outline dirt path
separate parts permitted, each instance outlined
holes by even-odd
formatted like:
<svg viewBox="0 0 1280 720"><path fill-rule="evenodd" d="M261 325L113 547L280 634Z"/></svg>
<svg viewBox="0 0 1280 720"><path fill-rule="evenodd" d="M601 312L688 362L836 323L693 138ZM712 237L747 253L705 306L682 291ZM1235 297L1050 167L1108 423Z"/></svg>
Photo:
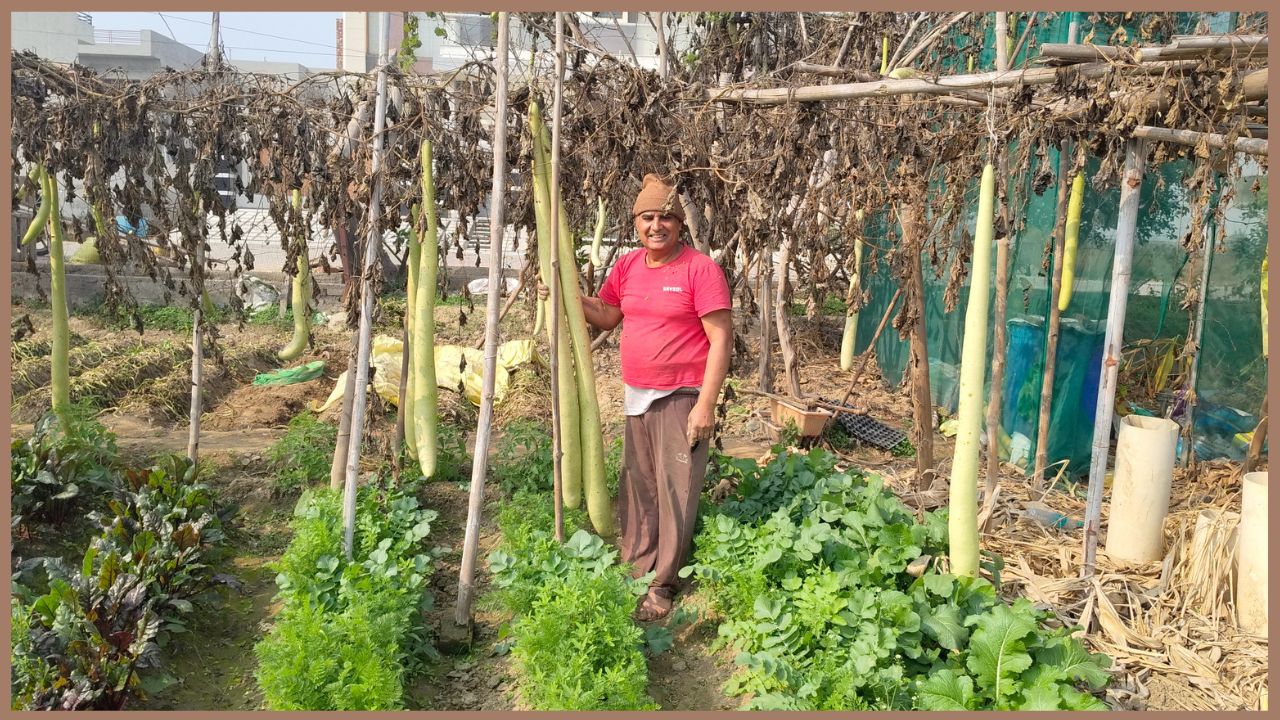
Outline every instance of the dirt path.
<svg viewBox="0 0 1280 720"><path fill-rule="evenodd" d="M230 710L259 710L262 697L254 677L253 648L267 630L276 591L275 572L269 565L280 557L289 540L288 523L294 499L271 496L268 472L250 444L256 431L240 433L241 447L251 447L242 458L217 467L208 482L223 502L234 504L237 512L227 526L228 538L223 559L214 567L232 580L194 600L195 610L187 633L177 636L178 644L165 650L159 673L148 678L155 691L133 707L142 710L207 709ZM166 435L149 444L132 437L137 446L157 451L169 442Z"/></svg>

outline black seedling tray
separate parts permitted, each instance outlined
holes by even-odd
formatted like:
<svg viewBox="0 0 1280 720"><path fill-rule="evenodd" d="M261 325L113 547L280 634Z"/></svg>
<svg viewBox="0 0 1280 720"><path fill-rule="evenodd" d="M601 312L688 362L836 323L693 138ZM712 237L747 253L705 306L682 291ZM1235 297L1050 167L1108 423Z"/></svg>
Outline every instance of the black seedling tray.
<svg viewBox="0 0 1280 720"><path fill-rule="evenodd" d="M888 451L895 447L908 437L906 433L883 424L867 415L849 412L837 412L835 419L844 429L850 437ZM823 401L833 404L840 404L827 400Z"/></svg>

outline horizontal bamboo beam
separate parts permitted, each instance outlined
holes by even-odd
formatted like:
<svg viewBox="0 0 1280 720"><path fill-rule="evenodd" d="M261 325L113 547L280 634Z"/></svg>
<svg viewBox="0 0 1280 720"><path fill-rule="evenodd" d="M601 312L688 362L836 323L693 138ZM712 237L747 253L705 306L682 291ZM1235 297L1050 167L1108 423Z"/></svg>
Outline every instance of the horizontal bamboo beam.
<svg viewBox="0 0 1280 720"><path fill-rule="evenodd" d="M1227 139L1225 135L1193 131L1146 126L1137 126L1132 132L1133 137L1192 146L1196 146L1203 141L1213 148L1227 149ZM1269 142L1265 139L1253 138L1237 138L1234 142L1234 151L1256 155L1267 155Z"/></svg>
<svg viewBox="0 0 1280 720"><path fill-rule="evenodd" d="M1233 52L1242 57L1267 54L1268 38L1264 35L1252 36L1205 36L1183 39L1164 46L1133 47L1087 44L1047 43L1040 46L1040 58L1046 60L1089 61L1106 60L1121 60L1140 63L1201 57L1218 52Z"/></svg>
<svg viewBox="0 0 1280 720"><path fill-rule="evenodd" d="M1061 72L1073 72L1086 79L1096 79L1115 71L1116 67L1109 63L1102 62L1076 65L1067 68L1050 67L990 72L942 77L936 80L886 78L870 82L838 84L784 88L707 90L706 95L707 100L723 102L737 102L760 105L776 105L797 102L819 102L874 97L885 97L911 94L942 95L964 94L956 91L976 90L1023 85L1041 85L1054 83ZM1176 69L1194 67L1198 61L1181 61L1156 65L1142 65L1124 68L1125 72L1136 74L1160 73L1172 67Z"/></svg>
<svg viewBox="0 0 1280 720"><path fill-rule="evenodd" d="M1174 36L1172 46L1178 48L1214 48L1229 47L1238 48L1242 47L1247 48L1259 47L1266 49L1269 35L1202 35Z"/></svg>
<svg viewBox="0 0 1280 720"><path fill-rule="evenodd" d="M868 82L876 80L879 76L875 73L859 69L849 68L811 63L801 61L795 63L793 67L796 71L824 76L837 77L850 77L860 82Z"/></svg>

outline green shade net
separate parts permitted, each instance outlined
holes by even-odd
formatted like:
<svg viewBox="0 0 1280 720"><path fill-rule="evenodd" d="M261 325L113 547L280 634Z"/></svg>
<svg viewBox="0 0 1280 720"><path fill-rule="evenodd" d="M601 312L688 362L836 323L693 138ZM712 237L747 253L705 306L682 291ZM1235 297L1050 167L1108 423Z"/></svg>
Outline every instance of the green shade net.
<svg viewBox="0 0 1280 720"><path fill-rule="evenodd" d="M1267 370L1261 347L1260 268L1267 241L1266 175L1262 169L1248 160L1225 214L1224 234L1211 259L1194 415L1193 448L1200 459L1241 454L1244 445L1234 434L1253 429L1266 390ZM1048 462L1067 461L1070 474L1087 473L1109 297L1120 188L1099 189L1086 185L1072 298L1062 317L1051 409ZM1137 360L1143 339L1172 354L1174 361L1190 361L1185 346L1195 307L1181 309L1185 288L1200 288L1202 260L1198 254L1189 258L1181 243L1190 226L1191 200L1180 181L1195 168L1183 159L1148 168L1142 188L1123 340L1128 354ZM1014 239L1010 254L1006 356L1001 426L1012 439L1013 460L1034 458L1045 353L1045 323L1053 258L1045 256L1056 214L1056 184L1039 196L1027 191L1026 226ZM933 403L952 412L957 406L960 356L967 286L952 313L944 312L943 297L954 253L934 269L925 261L925 313ZM856 352L864 352L897 286L878 251L864 269L871 300L860 312ZM1161 415L1177 402L1175 386L1153 395L1150 384L1123 363L1116 411ZM879 365L890 385L903 381L909 353L908 342L888 326L875 346ZM881 249L901 240L882 216L868 224L867 245ZM1069 13L1060 14L1037 32L1039 42L1064 42ZM1098 168L1096 158L1086 166L1086 182ZM1224 22L1226 12L1211 15L1210 24ZM988 385L993 333L988 333ZM976 209L976 178L969 207Z"/></svg>

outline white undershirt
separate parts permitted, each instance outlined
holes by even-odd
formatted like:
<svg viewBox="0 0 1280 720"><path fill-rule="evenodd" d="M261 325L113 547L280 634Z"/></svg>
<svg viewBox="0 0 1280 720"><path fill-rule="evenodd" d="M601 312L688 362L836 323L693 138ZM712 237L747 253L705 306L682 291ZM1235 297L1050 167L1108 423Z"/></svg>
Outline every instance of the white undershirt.
<svg viewBox="0 0 1280 720"><path fill-rule="evenodd" d="M629 416L637 416L645 413L654 401L671 395L681 388L664 390L634 387L624 383L624 415ZM700 386L690 388L699 391Z"/></svg>

